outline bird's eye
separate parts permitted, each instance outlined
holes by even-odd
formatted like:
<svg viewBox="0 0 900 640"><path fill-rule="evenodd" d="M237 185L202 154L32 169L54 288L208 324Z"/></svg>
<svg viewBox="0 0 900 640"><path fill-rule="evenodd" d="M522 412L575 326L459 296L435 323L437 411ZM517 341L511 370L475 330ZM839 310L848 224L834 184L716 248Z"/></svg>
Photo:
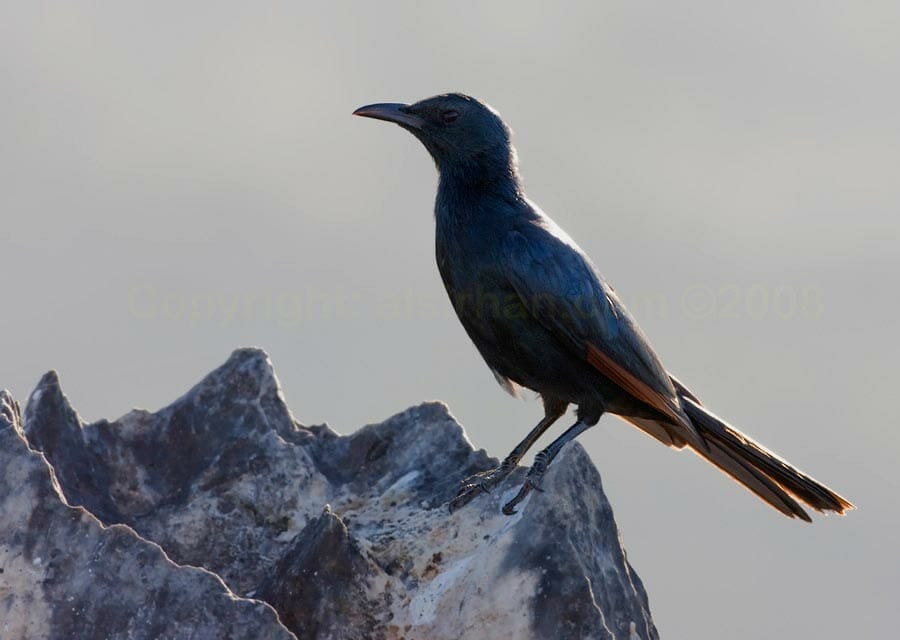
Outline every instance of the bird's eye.
<svg viewBox="0 0 900 640"><path fill-rule="evenodd" d="M442 119L444 123L448 124L452 123L456 121L459 115L456 110L447 110L442 113Z"/></svg>

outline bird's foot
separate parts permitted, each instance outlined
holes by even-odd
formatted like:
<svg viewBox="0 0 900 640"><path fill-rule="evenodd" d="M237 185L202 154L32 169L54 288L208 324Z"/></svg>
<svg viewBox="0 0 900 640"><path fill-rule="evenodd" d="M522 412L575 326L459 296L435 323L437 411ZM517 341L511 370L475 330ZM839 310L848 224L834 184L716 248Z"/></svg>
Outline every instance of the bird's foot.
<svg viewBox="0 0 900 640"><path fill-rule="evenodd" d="M515 507L524 500L527 495L533 490L543 493L542 482L543 476L549 463L549 457L544 450L536 455L533 464L526 477L524 482L516 496L502 507L502 511L505 515L509 516L516 513Z"/></svg>
<svg viewBox="0 0 900 640"><path fill-rule="evenodd" d="M483 493L490 493L502 480L506 478L516 465L507 459L503 461L499 467L472 475L463 481L457 494L449 504L449 509L451 513L466 505L479 495Z"/></svg>

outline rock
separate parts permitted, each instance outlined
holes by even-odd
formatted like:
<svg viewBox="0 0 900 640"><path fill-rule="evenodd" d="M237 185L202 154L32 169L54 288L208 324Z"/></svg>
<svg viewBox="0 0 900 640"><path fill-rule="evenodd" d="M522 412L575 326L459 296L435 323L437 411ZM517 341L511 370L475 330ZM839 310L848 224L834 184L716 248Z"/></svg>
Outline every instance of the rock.
<svg viewBox="0 0 900 640"><path fill-rule="evenodd" d="M384 638L383 630L391 604L389 597L372 599L370 594L383 591L375 587L379 581L384 588L386 576L367 554L360 550L341 519L326 506L324 512L307 526L292 542L287 552L262 584L256 595L276 607L284 623L302 638Z"/></svg>
<svg viewBox="0 0 900 640"><path fill-rule="evenodd" d="M24 411L27 441L53 465L60 489L70 504L82 506L106 523L124 525L158 545L177 563L202 567L220 576L235 593L260 598L273 605L288 628L302 638L557 638L657 638L642 584L628 564L597 470L578 443L567 446L544 478L545 493L531 495L512 518L501 515L500 506L514 494L525 473L521 468L493 493L450 515L446 506L461 478L498 464L482 451L474 451L445 405L429 402L343 437L325 426L305 427L295 421L285 403L268 357L257 349L242 349L172 405L155 413L135 410L114 422L83 424L67 401L53 372L43 377Z"/></svg>
<svg viewBox="0 0 900 640"><path fill-rule="evenodd" d="M311 449L292 444L314 436L295 427L266 356L257 350L242 350L183 397L156 414L136 409L113 423L102 421L84 426L61 391L56 373L45 374L32 394L25 411L26 434L32 446L44 452L53 465L68 500L89 510L107 523L126 523L146 538L160 544L175 562L205 567L221 575L231 587L242 593L254 589L311 513L317 513L331 496L329 483L311 458Z"/></svg>
<svg viewBox="0 0 900 640"><path fill-rule="evenodd" d="M40 453L29 449L24 439L17 405L7 391L0 392L0 636L5 640L34 639L144 639L233 638L285 640L295 637L279 623L276 612L264 602L236 597L217 576L203 569L179 566L170 561L160 547L137 536L134 531L123 525L105 527L86 510L65 505L47 462Z"/></svg>

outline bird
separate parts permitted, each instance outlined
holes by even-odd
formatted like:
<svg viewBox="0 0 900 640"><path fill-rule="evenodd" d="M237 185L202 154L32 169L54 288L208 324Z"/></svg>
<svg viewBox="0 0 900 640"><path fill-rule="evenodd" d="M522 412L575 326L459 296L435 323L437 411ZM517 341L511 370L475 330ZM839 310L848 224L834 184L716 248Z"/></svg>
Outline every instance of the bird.
<svg viewBox="0 0 900 640"><path fill-rule="evenodd" d="M449 504L451 513L502 484L537 440L574 405L577 421L536 455L517 494L501 508L510 516L532 491L543 492L542 477L562 448L610 412L669 447L692 450L787 517L812 521L804 506L820 512L845 513L855 505L712 413L688 387L666 370L641 328L587 255L562 228L525 195L511 132L496 110L477 99L461 93L444 93L413 103L373 103L356 109L352 115L395 123L416 137L431 155L439 175L434 209L436 260L441 278L460 322L500 385L514 396L526 387L541 397L545 416L496 468L466 478Z"/></svg>

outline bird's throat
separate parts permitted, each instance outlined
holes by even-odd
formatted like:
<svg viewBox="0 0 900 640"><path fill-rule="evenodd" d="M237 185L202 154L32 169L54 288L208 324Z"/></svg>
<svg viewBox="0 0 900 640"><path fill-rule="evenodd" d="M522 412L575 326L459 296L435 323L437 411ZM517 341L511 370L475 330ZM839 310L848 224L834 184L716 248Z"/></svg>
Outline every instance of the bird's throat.
<svg viewBox="0 0 900 640"><path fill-rule="evenodd" d="M443 196L454 200L471 197L480 197L491 194L512 198L521 192L521 182L514 156L509 157L481 155L463 159L457 158L449 162L436 161L440 175L438 191L439 198Z"/></svg>

